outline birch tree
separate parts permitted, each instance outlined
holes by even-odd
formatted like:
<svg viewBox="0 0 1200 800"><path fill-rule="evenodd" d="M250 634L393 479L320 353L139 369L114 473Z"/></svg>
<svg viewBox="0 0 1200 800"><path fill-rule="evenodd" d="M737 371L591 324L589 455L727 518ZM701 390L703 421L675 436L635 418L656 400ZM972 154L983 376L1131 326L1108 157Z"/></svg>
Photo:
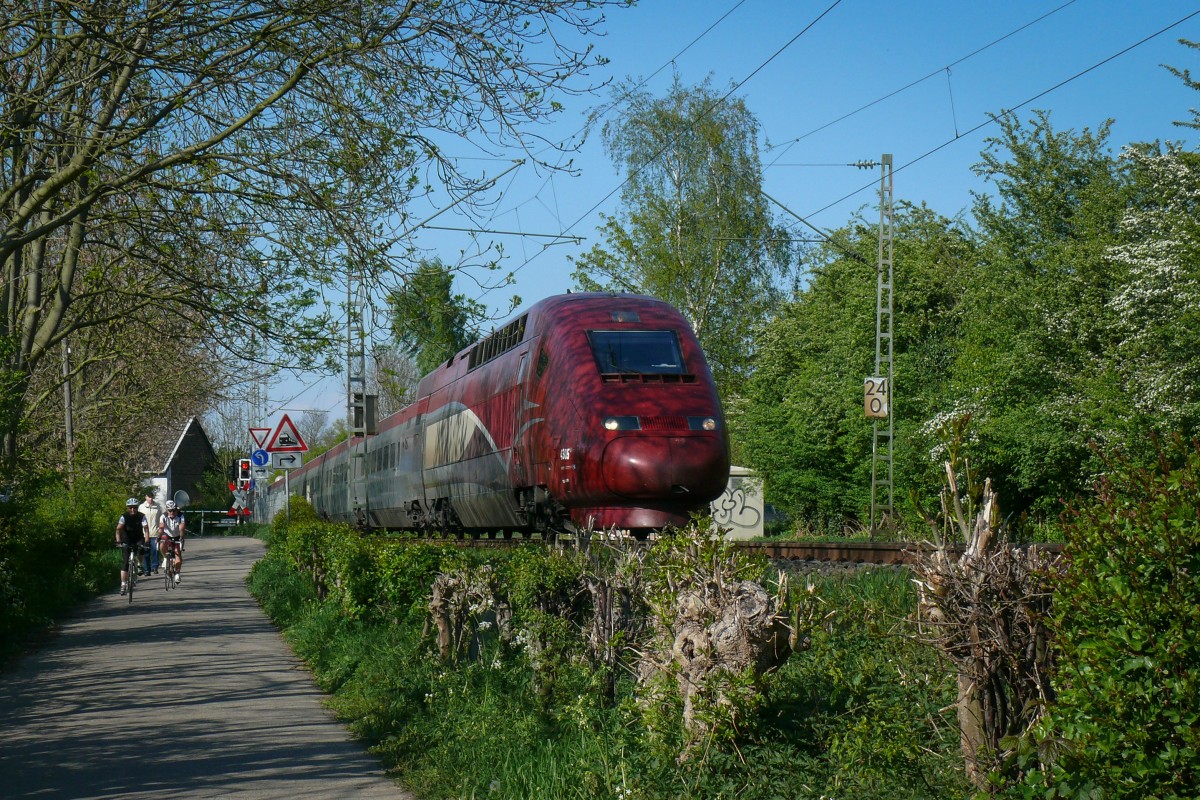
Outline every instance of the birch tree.
<svg viewBox="0 0 1200 800"><path fill-rule="evenodd" d="M660 99L624 86L616 92L627 112L603 124L602 133L606 151L626 177L621 190L622 211L605 219L600 233L603 241L578 258L574 278L582 289L638 292L655 296L673 303L688 319L703 346L724 397L737 393L747 376L753 352L753 331L781 299L789 263L789 250L773 222L767 198L761 193L762 170L757 141L758 122L740 98L724 97L707 82L693 87L683 86L677 78L670 91Z"/></svg>

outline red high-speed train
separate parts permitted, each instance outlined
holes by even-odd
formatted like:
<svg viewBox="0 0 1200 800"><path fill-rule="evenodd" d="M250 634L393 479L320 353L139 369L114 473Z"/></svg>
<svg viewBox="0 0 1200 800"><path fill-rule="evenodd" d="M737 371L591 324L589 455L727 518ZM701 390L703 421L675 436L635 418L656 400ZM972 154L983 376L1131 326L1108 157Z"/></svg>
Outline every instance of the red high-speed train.
<svg viewBox="0 0 1200 800"><path fill-rule="evenodd" d="M461 351L419 382L416 402L380 422L377 434L344 442L289 474L289 491L306 497L323 516L371 528L436 532L544 532L621 529L639 536L668 525L680 525L724 491L729 475L730 456L723 416L707 363L690 325L670 304L646 296L584 292L546 298L481 341ZM284 481L278 480L268 490L268 514L283 508Z"/></svg>

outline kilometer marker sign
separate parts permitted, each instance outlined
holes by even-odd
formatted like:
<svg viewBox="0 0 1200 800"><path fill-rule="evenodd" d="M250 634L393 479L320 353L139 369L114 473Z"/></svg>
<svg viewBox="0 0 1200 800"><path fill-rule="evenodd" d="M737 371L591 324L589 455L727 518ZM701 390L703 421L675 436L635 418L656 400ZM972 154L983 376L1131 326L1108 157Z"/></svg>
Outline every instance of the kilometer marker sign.
<svg viewBox="0 0 1200 800"><path fill-rule="evenodd" d="M888 379L883 377L867 377L864 382L864 407L865 415L869 418L888 418L889 412Z"/></svg>

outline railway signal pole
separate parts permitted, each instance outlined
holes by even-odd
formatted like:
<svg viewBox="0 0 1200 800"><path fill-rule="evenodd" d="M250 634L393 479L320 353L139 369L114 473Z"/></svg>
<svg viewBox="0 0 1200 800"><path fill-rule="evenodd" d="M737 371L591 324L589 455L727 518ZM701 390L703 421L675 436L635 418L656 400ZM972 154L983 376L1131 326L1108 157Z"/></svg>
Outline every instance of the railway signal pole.
<svg viewBox="0 0 1200 800"><path fill-rule="evenodd" d="M893 525L893 463L894 417L892 413L894 392L893 375L893 266L894 244L893 165L892 154L883 154L881 158L879 242L878 246L875 375L867 380L865 403L867 415L873 418L870 538L874 540L878 527L883 524L889 527Z"/></svg>
<svg viewBox="0 0 1200 800"><path fill-rule="evenodd" d="M347 392L347 428L349 440L348 455L347 506L354 518L366 514L367 498L356 496L356 486L365 486L366 438L369 426L367 411L366 376L366 349L365 320L369 307L365 280L360 267L356 269L352 254L347 252L347 336L346 380Z"/></svg>

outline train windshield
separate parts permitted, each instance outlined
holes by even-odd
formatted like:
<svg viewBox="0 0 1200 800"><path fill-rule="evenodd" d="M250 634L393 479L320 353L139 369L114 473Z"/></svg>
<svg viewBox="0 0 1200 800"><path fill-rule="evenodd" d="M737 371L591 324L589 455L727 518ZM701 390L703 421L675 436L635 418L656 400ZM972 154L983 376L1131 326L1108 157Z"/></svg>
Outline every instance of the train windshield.
<svg viewBox="0 0 1200 800"><path fill-rule="evenodd" d="M587 333L596 360L601 373L645 374L681 374L686 373L678 337L674 331L604 331L594 330Z"/></svg>

